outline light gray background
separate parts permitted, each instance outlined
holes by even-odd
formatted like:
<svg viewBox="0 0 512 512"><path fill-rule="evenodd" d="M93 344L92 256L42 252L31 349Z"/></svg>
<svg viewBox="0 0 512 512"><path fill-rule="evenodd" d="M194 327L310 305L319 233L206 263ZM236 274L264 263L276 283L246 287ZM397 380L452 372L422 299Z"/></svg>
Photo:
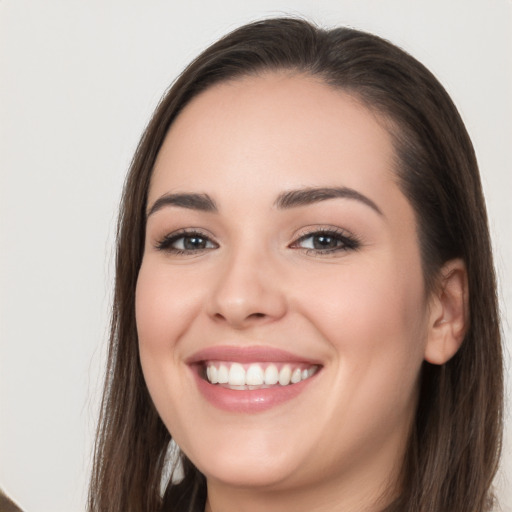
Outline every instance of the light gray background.
<svg viewBox="0 0 512 512"><path fill-rule="evenodd" d="M512 276L511 209L512 175L512 2L508 0L331 0L327 1L259 0L178 1L149 0L0 0L0 392L0 486L14 496L27 512L83 511L108 329L115 216L123 179L141 132L161 94L189 60L215 39L244 22L269 15L300 14L328 26L344 24L375 32L397 43L427 65L442 81L460 109L478 152L496 253L506 343L511 344ZM502 472L497 482L503 510L512 511L512 445L510 434L506 437Z"/></svg>

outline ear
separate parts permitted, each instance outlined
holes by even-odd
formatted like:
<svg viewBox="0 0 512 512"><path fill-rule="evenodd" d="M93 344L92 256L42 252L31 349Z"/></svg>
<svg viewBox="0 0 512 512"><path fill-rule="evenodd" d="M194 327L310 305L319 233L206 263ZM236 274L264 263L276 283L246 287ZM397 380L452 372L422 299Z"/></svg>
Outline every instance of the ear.
<svg viewBox="0 0 512 512"><path fill-rule="evenodd" d="M426 361L440 366L453 357L462 344L469 322L469 298L466 265L461 259L453 259L444 264L440 272L437 286L432 295L430 302L429 331L424 356Z"/></svg>

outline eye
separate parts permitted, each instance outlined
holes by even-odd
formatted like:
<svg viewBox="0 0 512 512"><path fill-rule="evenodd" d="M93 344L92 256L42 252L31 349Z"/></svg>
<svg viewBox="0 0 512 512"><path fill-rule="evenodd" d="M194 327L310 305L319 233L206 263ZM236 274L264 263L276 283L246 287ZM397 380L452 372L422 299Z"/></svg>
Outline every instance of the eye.
<svg viewBox="0 0 512 512"><path fill-rule="evenodd" d="M172 233L166 236L156 244L156 249L169 252L176 254L190 254L217 248L219 246L203 233L195 231L181 231L176 233Z"/></svg>
<svg viewBox="0 0 512 512"><path fill-rule="evenodd" d="M300 236L291 246L293 248L305 249L308 253L310 252L318 254L335 253L333 252L353 250L359 248L360 244L357 239L341 230L337 229L327 229L325 230L317 230Z"/></svg>

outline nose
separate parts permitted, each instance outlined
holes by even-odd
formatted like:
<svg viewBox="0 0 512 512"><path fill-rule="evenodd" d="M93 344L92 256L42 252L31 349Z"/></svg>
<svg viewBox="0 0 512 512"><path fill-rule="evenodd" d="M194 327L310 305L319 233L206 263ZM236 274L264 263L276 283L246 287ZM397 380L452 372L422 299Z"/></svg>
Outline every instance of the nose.
<svg viewBox="0 0 512 512"><path fill-rule="evenodd" d="M255 254L250 255L237 253L223 262L223 267L218 274L216 284L212 290L210 299L209 310L210 317L216 322L225 323L236 329L242 329L250 326L269 322L277 320L284 316L287 310L287 300L279 276L279 272L271 258Z"/></svg>

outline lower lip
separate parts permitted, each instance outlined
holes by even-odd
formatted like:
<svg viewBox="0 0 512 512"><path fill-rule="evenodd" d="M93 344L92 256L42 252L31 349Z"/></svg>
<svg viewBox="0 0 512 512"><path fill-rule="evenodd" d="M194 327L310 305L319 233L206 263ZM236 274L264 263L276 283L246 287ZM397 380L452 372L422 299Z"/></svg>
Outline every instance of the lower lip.
<svg viewBox="0 0 512 512"><path fill-rule="evenodd" d="M233 390L222 386L211 384L200 376L198 371L193 371L199 390L202 394L211 404L220 409L231 412L242 413L255 413L265 411L293 399L303 392L317 374L301 382L284 386L277 386L269 388L253 390Z"/></svg>

